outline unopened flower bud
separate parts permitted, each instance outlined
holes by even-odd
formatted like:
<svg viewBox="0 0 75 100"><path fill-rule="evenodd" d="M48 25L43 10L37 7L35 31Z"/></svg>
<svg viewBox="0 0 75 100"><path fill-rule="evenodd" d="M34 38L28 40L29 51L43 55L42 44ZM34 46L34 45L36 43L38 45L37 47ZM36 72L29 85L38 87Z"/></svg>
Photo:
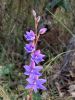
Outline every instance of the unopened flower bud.
<svg viewBox="0 0 75 100"><path fill-rule="evenodd" d="M32 10L32 13L35 18L36 16L36 14L35 10Z"/></svg>
<svg viewBox="0 0 75 100"><path fill-rule="evenodd" d="M41 18L39 15L37 18L37 22L39 22Z"/></svg>

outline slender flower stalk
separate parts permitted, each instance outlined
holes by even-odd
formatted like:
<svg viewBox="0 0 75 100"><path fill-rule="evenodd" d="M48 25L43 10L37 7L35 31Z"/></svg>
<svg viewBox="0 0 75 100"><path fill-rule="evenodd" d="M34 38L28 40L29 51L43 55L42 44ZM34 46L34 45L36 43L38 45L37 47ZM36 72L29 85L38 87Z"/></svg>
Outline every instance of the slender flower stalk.
<svg viewBox="0 0 75 100"><path fill-rule="evenodd" d="M37 17L36 14L37 13L33 10L32 12L34 17L35 23L35 32L31 31L33 30L27 31L26 30L26 34L24 36L25 38L29 43L25 45L24 50L25 48L26 52L30 54L30 64L28 65L24 65L25 72L23 73L29 77L25 80L28 82L28 83L26 87L24 87L30 91L29 94L29 99L26 100L32 100L32 95L34 90L35 94L38 90L39 89L46 90L46 89L43 84L46 82L46 79L43 79L39 77L43 75L39 72L43 69L43 67L38 65L39 63L40 65L40 62L44 61L44 59L45 55L41 53L42 52L38 49L37 51L37 46L40 35L44 34L45 33L47 29L45 28L41 28L37 34L37 32L38 24L40 20L40 16Z"/></svg>

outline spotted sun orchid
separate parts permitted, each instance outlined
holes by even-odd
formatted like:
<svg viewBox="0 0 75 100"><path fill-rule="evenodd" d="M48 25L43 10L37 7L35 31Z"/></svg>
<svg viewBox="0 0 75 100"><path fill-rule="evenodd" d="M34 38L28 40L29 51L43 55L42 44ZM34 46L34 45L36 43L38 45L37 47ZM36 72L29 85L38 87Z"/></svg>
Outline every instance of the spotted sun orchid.
<svg viewBox="0 0 75 100"><path fill-rule="evenodd" d="M37 32L38 24L40 20L40 16L36 16L36 12L33 10L32 12L34 17L35 23L35 32L32 31L34 30L26 31L26 34L24 34L25 39L29 42L29 43L25 45L24 50L25 48L26 52L30 54L30 64L28 65L24 65L24 69L25 69L24 75L27 75L29 77L26 79L28 83L26 87L24 87L30 91L29 94L29 99L26 100L32 100L32 95L33 91L36 92L38 91L38 89L46 90L45 86L43 85L46 81L46 79L43 79L39 77L43 75L39 72L44 68L41 66L37 64L41 64L39 63L45 60L44 59L45 55L41 53L42 52L38 49L37 51L37 45L40 35L44 34L47 30L46 28L41 28L37 34Z"/></svg>
<svg viewBox="0 0 75 100"><path fill-rule="evenodd" d="M35 44L33 42L29 42L31 43L25 45L25 47L24 47L27 53L31 53L31 52L35 51Z"/></svg>
<svg viewBox="0 0 75 100"><path fill-rule="evenodd" d="M44 59L42 59L46 56L42 54L41 55L40 50L35 50L37 51L33 51L35 52L31 54L31 59L35 61L36 64L41 63L39 62L44 61Z"/></svg>
<svg viewBox="0 0 75 100"><path fill-rule="evenodd" d="M31 41L35 39L35 35L33 31L31 29L29 33L28 30L25 35L24 35L26 39L26 40Z"/></svg>
<svg viewBox="0 0 75 100"><path fill-rule="evenodd" d="M31 61L30 65L25 65L24 67L26 71L24 74L27 75L32 75L32 76L36 75L40 75L41 77L41 73L38 72L41 71L43 67L41 66L35 66L35 65L34 61Z"/></svg>
<svg viewBox="0 0 75 100"><path fill-rule="evenodd" d="M37 74L36 76L35 74L34 78L29 78L26 80L30 83L26 86L27 89L31 89L32 88L36 93L38 89L41 89L46 90L46 88L41 84L43 84L47 81L44 79L39 79Z"/></svg>

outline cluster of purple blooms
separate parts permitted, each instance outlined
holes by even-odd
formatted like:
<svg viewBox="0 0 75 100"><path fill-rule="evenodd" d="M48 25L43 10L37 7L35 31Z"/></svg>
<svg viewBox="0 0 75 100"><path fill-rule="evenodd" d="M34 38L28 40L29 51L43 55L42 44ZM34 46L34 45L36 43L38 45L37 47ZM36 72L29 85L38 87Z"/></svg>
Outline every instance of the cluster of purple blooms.
<svg viewBox="0 0 75 100"><path fill-rule="evenodd" d="M35 41L37 40L37 36L31 29L30 31L26 31L26 34L24 36L25 38L29 43L24 46L26 47L24 47L27 53L29 53L31 57L30 58L30 64L28 65L24 65L25 72L24 73L24 74L30 76L26 79L28 83L26 87L24 88L29 89L31 89L35 91L33 92L37 92L38 89L46 90L46 89L43 85L46 81L46 79L40 79L40 75L41 76L43 75L39 72L44 68L41 66L37 64L41 64L39 63L45 60L43 58L46 56L40 53L42 52L40 50L36 50L36 42ZM42 28L41 30L40 28L39 34L44 34L45 33L47 29L46 28Z"/></svg>

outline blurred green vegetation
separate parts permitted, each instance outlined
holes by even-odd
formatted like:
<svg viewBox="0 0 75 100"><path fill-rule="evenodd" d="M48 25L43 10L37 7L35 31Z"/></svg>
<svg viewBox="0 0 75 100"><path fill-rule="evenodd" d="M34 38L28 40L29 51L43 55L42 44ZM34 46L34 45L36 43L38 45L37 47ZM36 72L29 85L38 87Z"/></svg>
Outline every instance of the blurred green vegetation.
<svg viewBox="0 0 75 100"><path fill-rule="evenodd" d="M4 98L4 95L6 98L6 95L9 96L10 100L24 100L27 94L27 92L24 88L24 86L26 83L25 78L27 77L23 75L24 70L23 67L23 66L26 62L27 56L24 50L24 45L26 42L24 38L24 34L26 30L30 29L34 29L34 22L33 17L31 11L33 9L35 9L38 15L42 16L43 20L41 20L41 26L43 23L43 25L47 24L50 29L47 33L48 37L51 37L50 35L54 33L55 34L56 32L56 29L54 29L55 31L49 31L52 29L56 27L57 28L59 33L59 37L57 43L58 44L54 44L54 41L50 41L53 44L49 44L49 43L46 38L45 40L41 38L42 44L41 42L41 47L42 51L46 54L47 58L45 62L44 67L45 67L50 63L50 59L52 59L59 54L64 51L64 50L66 46L62 46L67 44L65 43L67 42L62 41L62 37L63 35L63 39L67 33L68 34L70 35L66 37L71 37L71 35L67 29L73 30L72 34L73 32L74 34L74 23L75 25L74 19L75 21L74 15L75 9L73 8L74 6L74 0L72 0L73 2L72 2L68 0L46 0L6 0L0 0L0 86L4 88L1 88L0 89L0 96L0 100L2 100L2 97ZM55 86L51 85L54 83L50 84L51 86L51 87L49 86L50 80L49 76L53 74L53 69L50 64L50 69L45 71L44 74L44 78L45 76L48 80L49 79L46 85L49 89L47 91L49 92L48 96L49 96L48 100L55 100L55 99L58 100L57 95L58 97L58 94ZM33 98L35 99L33 100L41 100L41 92L37 93L39 94L34 94ZM62 60L57 59L51 64L56 64L60 62ZM62 21L68 28L63 27L63 25L59 22ZM54 18L49 12L50 10L54 16L55 14L56 18ZM51 23L51 25L47 23L50 21ZM46 10L46 8L49 10L49 11ZM71 12L73 9L73 13ZM54 39L55 41L55 38L57 38L56 36ZM58 21L56 19L57 17ZM54 35L52 36L53 38L54 36ZM2 91L6 91L4 92L2 92ZM2 93L3 93L2 96L1 93ZM47 99L42 99L45 100ZM43 92L42 94L44 94ZM39 47L40 49L40 46ZM3 99L4 100L6 99Z"/></svg>

